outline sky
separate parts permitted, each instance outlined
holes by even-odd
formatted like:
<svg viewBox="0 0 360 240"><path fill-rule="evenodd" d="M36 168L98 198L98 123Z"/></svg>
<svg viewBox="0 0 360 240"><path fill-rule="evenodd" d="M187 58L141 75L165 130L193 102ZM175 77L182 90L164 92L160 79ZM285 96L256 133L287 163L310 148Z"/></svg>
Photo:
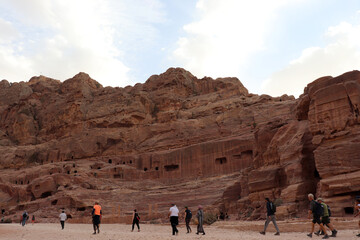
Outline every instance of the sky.
<svg viewBox="0 0 360 240"><path fill-rule="evenodd" d="M286 94L298 97L303 91L307 84L322 76L337 76L348 71L360 70L360 0L167 0L0 0L0 80L5 79L11 82L28 81L31 77L42 75L63 81L72 77L79 72L85 72L104 86L121 87L145 82L151 75L164 73L169 67L183 67L199 78L237 77L251 93L279 96Z"/></svg>

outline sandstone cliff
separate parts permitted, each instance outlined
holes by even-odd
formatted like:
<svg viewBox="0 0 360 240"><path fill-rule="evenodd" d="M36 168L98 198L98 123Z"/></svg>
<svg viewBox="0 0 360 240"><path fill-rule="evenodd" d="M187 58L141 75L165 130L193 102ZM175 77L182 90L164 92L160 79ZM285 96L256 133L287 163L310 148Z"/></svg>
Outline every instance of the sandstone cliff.
<svg viewBox="0 0 360 240"><path fill-rule="evenodd" d="M9 216L16 220L24 209L37 216L40 221L55 221L61 208L65 208L75 222L88 222L93 203L96 199L104 206L104 222L128 222L133 208L139 209L145 220L159 219L165 215L171 202L175 202L181 207L186 205L193 208L199 204L205 205L208 211L225 211L239 218L254 219L263 217L264 207L264 197L277 198L281 205L278 209L278 217L304 216L307 203L307 194L311 192L323 197L332 207L333 215L342 216L351 213L354 197L360 194L360 130L359 126L360 82L360 72L356 71L346 73L338 77L323 77L309 84L298 100L285 95L275 98L265 95L250 94L237 78L198 79L184 69L170 68L164 74L151 76L145 83L123 88L104 87L83 72L63 82L42 76L33 78L28 82L10 83L5 80L0 82L0 204Z"/></svg>

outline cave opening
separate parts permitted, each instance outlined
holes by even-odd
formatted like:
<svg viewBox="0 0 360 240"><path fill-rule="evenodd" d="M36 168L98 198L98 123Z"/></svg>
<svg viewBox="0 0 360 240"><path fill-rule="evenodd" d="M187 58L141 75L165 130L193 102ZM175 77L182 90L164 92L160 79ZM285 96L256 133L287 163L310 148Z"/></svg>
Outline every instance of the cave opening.
<svg viewBox="0 0 360 240"><path fill-rule="evenodd" d="M108 162L110 164L112 164L112 159L109 159Z"/></svg>
<svg viewBox="0 0 360 240"><path fill-rule="evenodd" d="M354 215L352 214L354 214L354 208L352 207L345 207L344 210L345 214L349 215L348 214Z"/></svg>
<svg viewBox="0 0 360 240"><path fill-rule="evenodd" d="M314 172L314 176L316 179L320 179L320 175L316 168L315 168Z"/></svg>
<svg viewBox="0 0 360 240"><path fill-rule="evenodd" d="M164 168L166 171L174 171L178 169L179 169L179 165L175 164L171 164L173 165L165 165Z"/></svg>
<svg viewBox="0 0 360 240"><path fill-rule="evenodd" d="M54 199L51 203L51 205L56 205L58 201L57 198L55 201Z"/></svg>
<svg viewBox="0 0 360 240"><path fill-rule="evenodd" d="M45 192L41 194L40 198L46 198L52 195L53 194L49 191L47 192Z"/></svg>
<svg viewBox="0 0 360 240"><path fill-rule="evenodd" d="M226 157L222 157L220 158L216 158L215 163L218 164L225 164L227 162L227 158Z"/></svg>

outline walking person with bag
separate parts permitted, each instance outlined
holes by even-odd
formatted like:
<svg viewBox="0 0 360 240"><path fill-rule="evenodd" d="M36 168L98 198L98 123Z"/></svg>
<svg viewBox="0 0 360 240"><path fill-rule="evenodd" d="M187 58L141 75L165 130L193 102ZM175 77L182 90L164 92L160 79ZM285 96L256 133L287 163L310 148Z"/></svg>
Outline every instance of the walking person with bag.
<svg viewBox="0 0 360 240"><path fill-rule="evenodd" d="M323 238L324 239L328 239L329 237L323 224L320 219L320 218L323 214L323 209L321 204L314 200L314 195L310 193L309 195L308 193L308 199L310 202L310 208L308 212L308 218L311 219L311 214L312 216L312 228L310 233L306 235L311 238L312 238L312 233L314 232L314 228L316 223L319 224L320 228L324 233L325 234Z"/></svg>
<svg viewBox="0 0 360 240"><path fill-rule="evenodd" d="M326 204L324 202L322 198L318 198L317 200L322 206L323 210L323 214L321 218L321 221L325 228L326 225L331 231L332 233L333 234L329 236L331 237L336 237L337 233L337 230L335 229L330 221L331 211L330 212L330 207ZM321 235L325 234L319 230L320 231L314 233L319 236L319 235L323 234Z"/></svg>
<svg viewBox="0 0 360 240"><path fill-rule="evenodd" d="M138 228L138 232L140 232L140 228L139 225L140 218L139 214L138 214L136 209L135 208L133 213L132 220L133 218L132 225L132 229L131 231L133 232L135 224L136 224L137 228Z"/></svg>
<svg viewBox="0 0 360 240"><path fill-rule="evenodd" d="M24 211L23 215L22 216L22 221L21 222L22 226L25 226L27 219L28 221L29 216L27 212L28 211Z"/></svg>
<svg viewBox="0 0 360 240"><path fill-rule="evenodd" d="M191 233L191 229L190 224L189 226L192 216L192 212L187 208L189 207L185 207L186 211L185 209L185 220L187 231L187 233Z"/></svg>
<svg viewBox="0 0 360 240"><path fill-rule="evenodd" d="M272 221L275 227L277 232L276 231L275 235L280 235L280 232L276 222L275 211L276 213L276 206L269 198L265 198L266 202L266 206L267 212L266 221L264 227L264 231L260 232L260 234L264 235L266 234L266 230L270 221Z"/></svg>

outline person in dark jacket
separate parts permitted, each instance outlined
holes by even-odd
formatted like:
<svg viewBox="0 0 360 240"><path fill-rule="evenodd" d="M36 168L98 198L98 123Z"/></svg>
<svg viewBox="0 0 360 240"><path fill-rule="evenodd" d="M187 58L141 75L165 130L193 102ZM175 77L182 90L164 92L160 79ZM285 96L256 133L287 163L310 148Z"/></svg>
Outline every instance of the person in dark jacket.
<svg viewBox="0 0 360 240"><path fill-rule="evenodd" d="M189 207L185 207L186 211L185 209L185 220L187 231L187 233L191 233L191 229L190 224L189 226L192 216L192 212L187 208Z"/></svg>
<svg viewBox="0 0 360 240"><path fill-rule="evenodd" d="M320 210L322 209L321 206L322 205L314 200L314 195L310 193L309 195L308 193L308 199L310 202L310 207L308 211L308 217L310 220L312 215L312 228L310 233L306 235L311 238L312 238L312 234L314 231L315 224L317 224L319 225L321 230L323 231L325 235L324 235L323 239L328 239L329 237L323 224L320 219L322 214Z"/></svg>
<svg viewBox="0 0 360 240"><path fill-rule="evenodd" d="M131 231L135 230L134 229L135 223L138 229L138 232L140 232L140 229L139 224L140 218L139 214L138 214L136 209L134 209L133 215L132 219L133 217L132 225L132 229Z"/></svg>
<svg viewBox="0 0 360 240"><path fill-rule="evenodd" d="M267 214L266 221L264 227L264 231L263 231L259 233L265 235L266 231L267 228L270 221L272 221L275 227L277 232L276 231L275 235L280 235L280 232L276 222L275 211L276 208L274 204L269 198L265 198L266 200L266 204Z"/></svg>

